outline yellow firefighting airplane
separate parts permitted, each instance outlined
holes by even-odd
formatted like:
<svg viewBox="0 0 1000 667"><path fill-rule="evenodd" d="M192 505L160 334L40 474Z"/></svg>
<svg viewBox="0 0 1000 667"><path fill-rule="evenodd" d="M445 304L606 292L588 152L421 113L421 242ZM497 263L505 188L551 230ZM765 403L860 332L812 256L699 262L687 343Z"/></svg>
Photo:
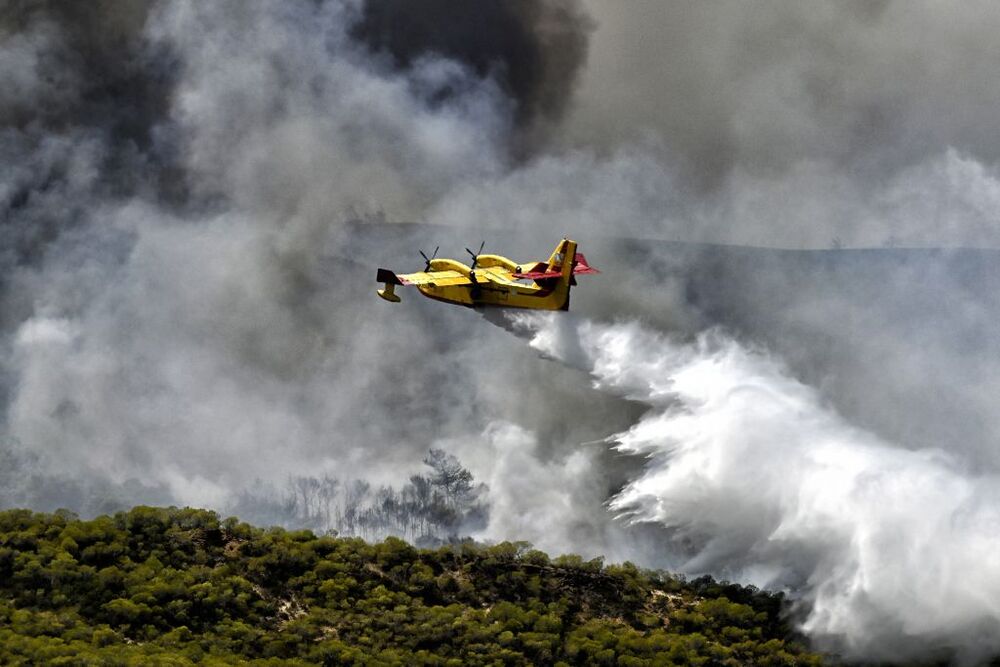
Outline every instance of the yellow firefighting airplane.
<svg viewBox="0 0 1000 667"><path fill-rule="evenodd" d="M522 265L500 255L482 254L482 244L477 254L466 248L472 259L472 265L468 266L456 260L435 258L437 251L429 258L421 251L426 263L424 272L398 275L388 269L378 268L377 281L385 285L376 293L389 302L400 302L400 297L393 292L396 285L415 285L423 295L436 300L472 307L487 306L552 310L568 310L570 287L576 284L575 275L599 273L589 266L583 254L576 252L577 242L567 239L562 239L546 262L536 261Z"/></svg>

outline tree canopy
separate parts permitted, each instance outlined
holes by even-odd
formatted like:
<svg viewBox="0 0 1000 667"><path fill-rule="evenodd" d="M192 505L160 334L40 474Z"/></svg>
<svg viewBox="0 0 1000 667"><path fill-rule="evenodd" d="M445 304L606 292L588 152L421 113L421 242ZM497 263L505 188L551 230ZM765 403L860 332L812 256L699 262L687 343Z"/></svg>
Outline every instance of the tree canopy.
<svg viewBox="0 0 1000 667"><path fill-rule="evenodd" d="M665 573L644 571L629 563L607 566L570 555L553 559L523 542L485 546L467 542L422 551L395 537L373 545L358 538L318 536L307 530L261 529L205 510L140 507L84 522L68 512L44 514L21 510L0 511L0 662L18 664L234 664L483 665L562 664L637 665L817 665L822 659L804 648L786 623L783 596L704 578L688 582Z"/></svg>

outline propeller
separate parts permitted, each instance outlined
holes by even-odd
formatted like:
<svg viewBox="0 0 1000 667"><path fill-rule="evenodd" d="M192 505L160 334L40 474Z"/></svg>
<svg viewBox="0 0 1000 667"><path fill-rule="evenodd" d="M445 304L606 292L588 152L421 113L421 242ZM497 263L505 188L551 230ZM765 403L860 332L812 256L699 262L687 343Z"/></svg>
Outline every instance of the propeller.
<svg viewBox="0 0 1000 667"><path fill-rule="evenodd" d="M419 252L421 256L425 259L425 272L430 271L431 267L431 261L435 258L440 246L437 246L431 256L432 257L428 257L421 249Z"/></svg>
<svg viewBox="0 0 1000 667"><path fill-rule="evenodd" d="M481 254L486 241L483 241L477 253L473 253L467 246L466 250L472 257L472 261L471 270L475 270L479 254Z"/></svg>

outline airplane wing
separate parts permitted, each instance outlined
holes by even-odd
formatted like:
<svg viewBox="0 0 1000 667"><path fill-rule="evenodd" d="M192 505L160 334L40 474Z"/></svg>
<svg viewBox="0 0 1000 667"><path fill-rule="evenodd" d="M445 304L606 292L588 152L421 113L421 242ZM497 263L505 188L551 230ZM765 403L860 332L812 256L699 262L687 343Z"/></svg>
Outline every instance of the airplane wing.
<svg viewBox="0 0 1000 667"><path fill-rule="evenodd" d="M514 278L537 280L549 278L559 278L562 274L557 271L550 272L544 271L531 271L512 274Z"/></svg>
<svg viewBox="0 0 1000 667"><path fill-rule="evenodd" d="M486 281L509 286L517 286L518 284L514 278L512 272L501 267L490 267L486 268L477 268L475 271L477 282L481 283Z"/></svg>
<svg viewBox="0 0 1000 667"><path fill-rule="evenodd" d="M379 268L377 275L377 281L389 284L418 286L419 285L447 286L454 285L472 284L471 279L459 272L451 270L443 271L418 272L398 275L389 270Z"/></svg>
<svg viewBox="0 0 1000 667"><path fill-rule="evenodd" d="M473 280L465 274L454 270L419 272L408 274L397 274L386 269L378 269L377 281L389 284L420 286L421 285L444 286L469 285L473 284ZM490 267L475 269L476 282L480 284L490 282L508 285L517 285L510 272L499 267Z"/></svg>

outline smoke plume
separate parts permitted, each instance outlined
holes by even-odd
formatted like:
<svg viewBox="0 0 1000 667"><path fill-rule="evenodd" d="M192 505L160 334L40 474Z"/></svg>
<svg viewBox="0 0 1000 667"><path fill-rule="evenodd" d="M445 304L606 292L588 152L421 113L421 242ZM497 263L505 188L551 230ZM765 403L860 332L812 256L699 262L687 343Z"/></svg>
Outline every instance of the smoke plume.
<svg viewBox="0 0 1000 667"><path fill-rule="evenodd" d="M993 111L1000 99L1000 90L989 73L1000 49L992 35L1000 22L1000 7L979 0L954 8L931 2L893 1L827 3L818 7L777 0L754 3L668 3L640 0L626 10L598 1L584 2L598 26L567 130L573 144L615 146L650 132L702 182L720 184L732 175L772 181L804 168L826 167L830 176L856 174L879 186L902 166L918 164L951 148L992 165L1000 156Z"/></svg>
<svg viewBox="0 0 1000 667"><path fill-rule="evenodd" d="M360 20L353 26L352 33L377 54L386 53L395 68L410 69L423 58L437 55L462 63L479 77L492 79L512 102L516 125L528 130L541 121L557 121L566 110L579 70L585 59L589 21L575 2L563 0L489 0L473 4L456 0L434 0L417 4L400 0L371 0L363 3ZM455 92L448 81L439 86L419 91L431 102L447 101ZM534 141L542 140L541 132L535 132Z"/></svg>
<svg viewBox="0 0 1000 667"><path fill-rule="evenodd" d="M993 479L998 471L1000 322L998 80L993 74L1000 14L992 3L854 2L804 7L792 2L616 5L566 0L413 3L375 0L64 3L16 0L0 16L0 411L2 504L101 512L139 502L235 507L246 489L298 479L342 479L403 490L432 447L454 455L489 492L475 501L491 506L483 539L529 539L542 548L761 582L795 592L809 635L853 656L892 659L895 648L975 658L996 651ZM574 288L573 305L586 319L525 320L538 348L566 364L539 360L536 350L483 316L408 295L394 308L373 297L372 268L418 269L420 249L456 257L475 242L520 261L545 256L562 235L573 237L601 273ZM318 501L310 495L299 509L314 517Z"/></svg>

